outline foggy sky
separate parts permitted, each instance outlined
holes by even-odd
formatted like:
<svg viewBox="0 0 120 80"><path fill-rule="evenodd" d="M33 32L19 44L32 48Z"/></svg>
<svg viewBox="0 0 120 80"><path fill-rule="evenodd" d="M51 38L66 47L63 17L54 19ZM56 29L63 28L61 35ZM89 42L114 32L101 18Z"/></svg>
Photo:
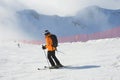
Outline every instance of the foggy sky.
<svg viewBox="0 0 120 80"><path fill-rule="evenodd" d="M120 0L17 0L19 1L27 7L30 8L34 9L41 13L45 14L54 15L59 15L63 16L74 15L80 10L88 6L95 5L105 8L112 9L120 9Z"/></svg>
<svg viewBox="0 0 120 80"><path fill-rule="evenodd" d="M105 8L112 9L120 9L120 0L0 0L0 39L11 37L15 37L19 38L22 32L20 29L20 27L17 22L17 18L15 16L16 11L22 10L25 9L33 9L42 14L52 15L67 16L71 16L77 14L77 12L84 8L88 6L95 5Z"/></svg>

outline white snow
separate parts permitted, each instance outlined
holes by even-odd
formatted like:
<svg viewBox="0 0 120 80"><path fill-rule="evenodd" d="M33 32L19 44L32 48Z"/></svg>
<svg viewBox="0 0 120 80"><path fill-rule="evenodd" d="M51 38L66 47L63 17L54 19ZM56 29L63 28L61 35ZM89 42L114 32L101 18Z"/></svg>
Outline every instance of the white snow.
<svg viewBox="0 0 120 80"><path fill-rule="evenodd" d="M37 45L25 44L19 42L11 41L1 41L0 44L0 80L120 80L120 43L120 39L114 39L106 39L96 40L85 42L64 43L59 44L58 51L57 53L56 51L56 55L59 59L63 65L68 66L68 68L60 69L56 69L48 70L50 69L44 70L37 70L37 68L41 68L48 65L46 59L44 52L41 48L41 45ZM20 45L20 47L18 47L18 42ZM64 53L59 53L62 52Z"/></svg>

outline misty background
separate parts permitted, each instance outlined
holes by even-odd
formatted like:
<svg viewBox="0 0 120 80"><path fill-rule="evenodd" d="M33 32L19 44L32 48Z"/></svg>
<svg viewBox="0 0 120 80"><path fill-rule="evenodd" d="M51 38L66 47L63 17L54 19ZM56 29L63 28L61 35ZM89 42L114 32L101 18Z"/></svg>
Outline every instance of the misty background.
<svg viewBox="0 0 120 80"><path fill-rule="evenodd" d="M47 28L47 29L49 28L51 29L53 25L50 27L48 27L50 19L48 22L47 20L48 24L44 25L38 25L41 23L35 23L36 21L32 19L31 21L30 22L34 22L34 24L29 23L29 22L28 20L28 23L26 19L31 19L31 18L27 18L30 17L32 16L27 14L31 13L35 13L35 17L36 15L40 16L41 15L46 17L46 16L50 18L53 17L59 19L60 17L60 20L64 18L62 17L65 17L65 20L61 21L63 22L67 21L68 25L71 26L71 25L74 26L79 25L79 19L82 19L82 22L88 21L90 22L89 23L93 23L89 21L92 20L89 17L89 19L83 14L88 14L83 10L90 6L96 5L102 8L110 9L115 10L119 10L120 8L120 0L96 0L90 0L92 1L86 0L55 0L51 1L47 0L35 0L37 1L31 0L0 0L0 40L13 39L30 39L34 37L32 36L35 36L35 38L37 37L38 39L38 36L43 37L42 35L42 31ZM107 16L102 13L98 13L102 15L97 15L98 11L96 11L95 15L99 17L99 20L97 21L96 19L98 18L94 17L94 19L95 23L100 25L101 26L103 25L100 23L96 23L98 22L102 20L105 20L103 24L107 24L105 25L108 26L114 27L110 25L109 25L108 18ZM71 28L73 31L71 34L66 32L62 32L66 34L64 36L66 36L69 34L72 35L76 34L81 31ZM35 29L34 26L41 26L45 28L39 29L41 30L36 33L37 35L33 35L33 33L37 31L33 29ZM60 36L62 36L64 35L60 34L62 35L59 35L59 33L53 32L58 28L55 28L51 30L52 32L57 34ZM90 25L85 23L87 25L82 25L82 27L78 27L76 28L83 30L81 29L85 27L83 26ZM45 24L46 20L45 21L43 20L44 22L40 24ZM64 28L69 30L69 27ZM79 15L84 15L81 17L79 17ZM25 19L25 16L29 16L26 18ZM30 33L32 29L32 31L34 32ZM81 32L84 33L85 30ZM29 28L31 25L31 29ZM74 19L73 17L74 15ZM22 19L22 23L21 21ZM62 26L61 24L60 26ZM64 26L66 26L65 24ZM59 27L58 29L60 29ZM31 10L33 11L30 11Z"/></svg>

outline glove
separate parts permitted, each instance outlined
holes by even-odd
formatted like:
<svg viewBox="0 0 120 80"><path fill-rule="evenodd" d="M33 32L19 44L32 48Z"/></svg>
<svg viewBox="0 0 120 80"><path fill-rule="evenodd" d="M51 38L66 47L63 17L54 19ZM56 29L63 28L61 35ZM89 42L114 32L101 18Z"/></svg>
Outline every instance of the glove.
<svg viewBox="0 0 120 80"><path fill-rule="evenodd" d="M42 45L42 49L47 49L45 48L47 47Z"/></svg>

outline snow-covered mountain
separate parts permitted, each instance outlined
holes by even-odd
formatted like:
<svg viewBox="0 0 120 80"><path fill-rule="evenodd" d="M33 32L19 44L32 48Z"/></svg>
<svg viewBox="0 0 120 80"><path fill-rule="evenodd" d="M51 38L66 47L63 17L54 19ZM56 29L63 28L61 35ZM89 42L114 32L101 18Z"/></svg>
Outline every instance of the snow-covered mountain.
<svg viewBox="0 0 120 80"><path fill-rule="evenodd" d="M43 67L48 65L46 59L45 55L43 50L42 50L40 45L33 45L20 43L19 42L20 46L18 46L18 42L8 42L10 41L4 42L0 42L0 80L120 80L120 43L120 39L103 39L99 40L96 40L85 42L65 43L59 44L58 51L60 51L64 53L57 52L56 55L59 59L63 65L67 66L69 67L61 69L45 70L37 70L37 68L43 68Z"/></svg>
<svg viewBox="0 0 120 80"><path fill-rule="evenodd" d="M105 31L113 28L118 27L120 26L120 10L112 10L101 8L97 6L90 6L80 11L74 16L63 17L55 15L44 15L39 13L34 10L29 10L29 9L18 11L17 14L19 24L24 31L25 32L32 37L34 38L32 39L40 39L40 36L45 29L47 29L61 37L66 36L68 36L80 34L91 34L93 33Z"/></svg>

